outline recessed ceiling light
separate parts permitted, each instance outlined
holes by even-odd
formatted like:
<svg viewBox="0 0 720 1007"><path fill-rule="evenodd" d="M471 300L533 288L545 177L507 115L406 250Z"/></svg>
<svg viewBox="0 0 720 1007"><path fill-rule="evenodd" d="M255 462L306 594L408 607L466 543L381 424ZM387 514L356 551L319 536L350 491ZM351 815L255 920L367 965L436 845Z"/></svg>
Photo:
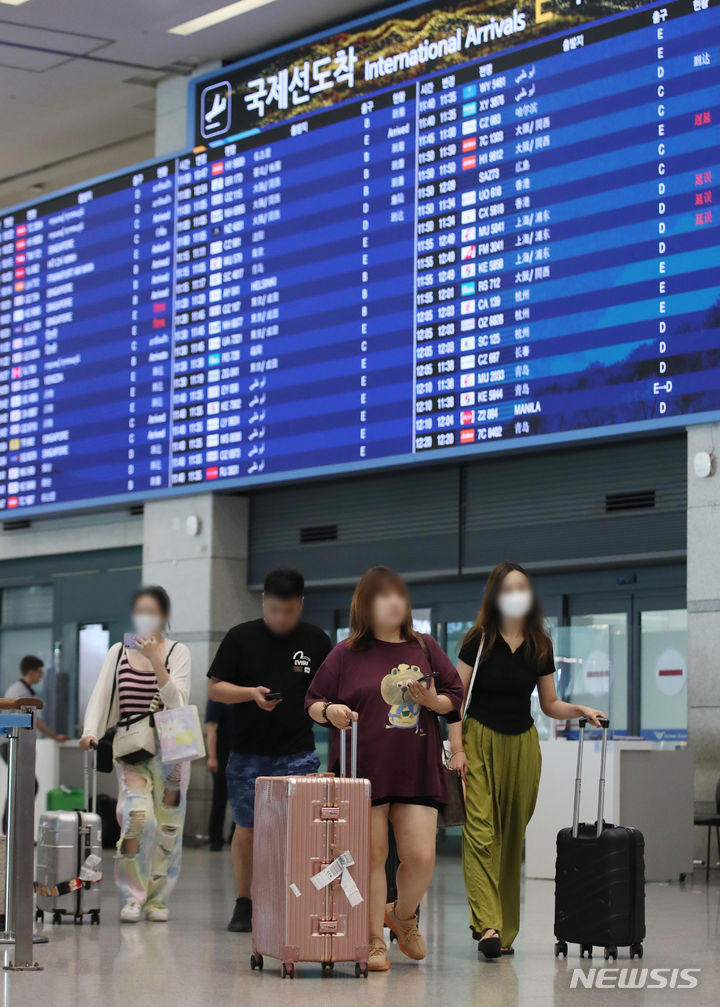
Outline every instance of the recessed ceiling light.
<svg viewBox="0 0 720 1007"><path fill-rule="evenodd" d="M27 0L0 0L0 2L6 5L15 6L19 6L29 1Z"/></svg>
<svg viewBox="0 0 720 1007"><path fill-rule="evenodd" d="M237 2L231 3L168 29L169 33L187 36L236 17L251 10L275 1L273 0L237 0Z"/></svg>

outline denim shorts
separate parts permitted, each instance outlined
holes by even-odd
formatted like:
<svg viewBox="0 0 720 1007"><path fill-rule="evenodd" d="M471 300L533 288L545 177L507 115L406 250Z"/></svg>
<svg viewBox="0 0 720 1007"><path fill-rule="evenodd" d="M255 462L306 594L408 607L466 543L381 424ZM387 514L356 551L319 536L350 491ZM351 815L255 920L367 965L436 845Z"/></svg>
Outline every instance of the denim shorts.
<svg viewBox="0 0 720 1007"><path fill-rule="evenodd" d="M319 768L319 759L316 751L311 751L278 756L273 756L245 753L230 753L226 769L226 778L229 803L231 807L233 821L238 827L252 828L254 824L255 783L257 778L263 776L302 776L317 772Z"/></svg>

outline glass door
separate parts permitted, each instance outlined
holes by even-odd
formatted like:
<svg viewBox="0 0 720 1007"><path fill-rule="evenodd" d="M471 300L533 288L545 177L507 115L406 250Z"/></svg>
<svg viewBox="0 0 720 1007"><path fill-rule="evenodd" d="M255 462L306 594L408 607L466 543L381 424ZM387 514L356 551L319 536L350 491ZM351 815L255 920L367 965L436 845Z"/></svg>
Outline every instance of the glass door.
<svg viewBox="0 0 720 1007"><path fill-rule="evenodd" d="M639 612L639 641L640 689L639 706L641 735L647 739L663 743L674 743L687 740L687 611L685 607L641 608Z"/></svg>

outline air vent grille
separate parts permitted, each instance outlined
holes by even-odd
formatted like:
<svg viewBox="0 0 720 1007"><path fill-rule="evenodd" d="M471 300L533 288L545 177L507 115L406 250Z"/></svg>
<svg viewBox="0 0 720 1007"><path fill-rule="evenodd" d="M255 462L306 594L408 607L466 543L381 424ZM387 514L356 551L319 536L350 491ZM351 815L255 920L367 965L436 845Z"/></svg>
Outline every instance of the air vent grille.
<svg viewBox="0 0 720 1007"><path fill-rule="evenodd" d="M605 510L609 513L623 511L646 509L650 509L655 507L655 490L642 490L638 491L632 491L609 494L606 494L605 501Z"/></svg>
<svg viewBox="0 0 720 1007"><path fill-rule="evenodd" d="M138 505L133 505L129 508L129 512L131 516L135 517L139 516L143 516L144 512L144 504L136 504Z"/></svg>
<svg viewBox="0 0 720 1007"><path fill-rule="evenodd" d="M300 529L300 540L301 544L337 541L338 537L338 524L328 524L326 525L321 525L304 527Z"/></svg>
<svg viewBox="0 0 720 1007"><path fill-rule="evenodd" d="M7 520L3 522L3 531L15 531L29 529L32 523L30 519L17 519L15 520Z"/></svg>

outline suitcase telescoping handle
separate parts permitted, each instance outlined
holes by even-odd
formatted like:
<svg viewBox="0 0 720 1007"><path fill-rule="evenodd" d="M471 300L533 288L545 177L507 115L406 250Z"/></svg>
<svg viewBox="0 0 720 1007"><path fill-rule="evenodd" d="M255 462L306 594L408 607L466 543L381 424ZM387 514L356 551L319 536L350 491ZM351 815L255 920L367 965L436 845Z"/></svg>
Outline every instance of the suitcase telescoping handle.
<svg viewBox="0 0 720 1007"><path fill-rule="evenodd" d="M607 747L609 724L609 718L599 718L602 729L601 764L600 769L596 834L599 838L602 832L603 825L605 790L605 778ZM579 822L581 787L583 753L584 735L587 724L587 718L582 717L579 721L579 733L577 767L575 783L572 832L572 837L577 838L579 831Z"/></svg>
<svg viewBox="0 0 720 1007"><path fill-rule="evenodd" d="M347 760L346 756L347 744L347 734L350 733L351 755L351 770L350 774L353 778L357 776L357 720L352 720L350 730L340 730L340 776L343 777L347 776Z"/></svg>
<svg viewBox="0 0 720 1007"><path fill-rule="evenodd" d="M92 742L89 750L85 751L84 771L85 783L85 797L86 811L92 812L96 812L97 808L97 744Z"/></svg>

